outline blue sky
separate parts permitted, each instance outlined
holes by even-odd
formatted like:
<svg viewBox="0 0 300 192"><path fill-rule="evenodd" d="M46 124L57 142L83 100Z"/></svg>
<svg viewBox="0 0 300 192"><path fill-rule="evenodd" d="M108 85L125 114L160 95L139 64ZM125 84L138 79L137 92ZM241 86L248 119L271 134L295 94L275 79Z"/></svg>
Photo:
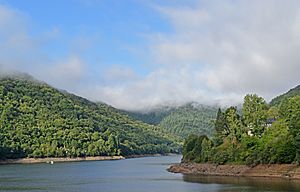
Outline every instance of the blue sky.
<svg viewBox="0 0 300 192"><path fill-rule="evenodd" d="M135 110L147 108L162 104L180 104L191 101L196 101L202 103L228 105L240 103L246 93L257 93L268 100L277 94L299 84L300 58L298 52L300 45L300 2L295 0L238 1L226 0L222 1L190 0L185 1L173 0L128 0L124 1L114 0L0 0L0 72L9 72L13 71L26 72L60 89L64 89L92 100L105 102L119 108Z"/></svg>
<svg viewBox="0 0 300 192"><path fill-rule="evenodd" d="M89 64L92 69L101 70L99 67L104 67L115 64L124 64L128 65L138 73L143 74L148 72L146 68L140 64L143 62L129 50L138 47L142 47L145 42L145 37L148 33L157 32L166 32L170 30L167 22L165 22L149 4L136 1L124 1L76 0L61 1L61 0L42 1L32 0L21 1L17 0L13 1L1 1L8 7L20 11L26 16L30 26L28 33L34 37L43 35L45 33L57 33L53 41L48 42L41 47L49 56L54 58L67 56L72 51L79 51L81 55ZM76 48L72 47L77 44L85 44L86 48Z"/></svg>

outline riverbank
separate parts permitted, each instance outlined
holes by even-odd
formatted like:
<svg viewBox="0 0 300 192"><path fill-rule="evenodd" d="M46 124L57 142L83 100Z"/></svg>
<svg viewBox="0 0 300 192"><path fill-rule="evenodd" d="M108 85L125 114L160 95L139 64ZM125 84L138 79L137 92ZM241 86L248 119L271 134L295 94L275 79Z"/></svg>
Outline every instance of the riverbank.
<svg viewBox="0 0 300 192"><path fill-rule="evenodd" d="M179 154L169 153L167 154L147 154L139 155L121 156L105 156L87 157L67 158L50 158L52 157L46 158L28 158L10 159L0 160L0 165L7 164L25 164L44 163L49 163L54 162L52 163L61 162L69 162L88 161L93 161L112 160L120 160L132 158L152 157L165 156L170 156L177 155Z"/></svg>
<svg viewBox="0 0 300 192"><path fill-rule="evenodd" d="M175 164L168 168L168 171L174 173L180 173L190 175L213 176L231 176L254 177L268 177L281 178L300 179L300 166L295 164L277 164L263 165L259 165L252 167L245 165L222 165L208 164L186 163L178 163L180 164Z"/></svg>
<svg viewBox="0 0 300 192"><path fill-rule="evenodd" d="M0 160L0 165L3 164L25 164L42 163L49 163L54 162L52 163L61 162L69 162L88 161L93 161L112 160L117 160L126 159L122 156L98 156L94 157L86 157L68 158L50 158L52 157L46 158L28 158L12 159Z"/></svg>
<svg viewBox="0 0 300 192"><path fill-rule="evenodd" d="M167 153L165 154L147 154L133 155L125 156L126 159L135 158L152 157L156 157L165 156L175 156L180 154L172 153Z"/></svg>

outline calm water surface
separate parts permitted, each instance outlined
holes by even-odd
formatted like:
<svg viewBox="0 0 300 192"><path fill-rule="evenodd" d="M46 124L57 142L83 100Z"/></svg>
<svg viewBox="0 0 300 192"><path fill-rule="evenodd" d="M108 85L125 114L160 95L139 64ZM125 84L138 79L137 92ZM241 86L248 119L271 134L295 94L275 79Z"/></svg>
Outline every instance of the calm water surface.
<svg viewBox="0 0 300 192"><path fill-rule="evenodd" d="M182 156L169 156L165 157L151 157L113 161L97 161L64 163L46 164L16 165L0 165L0 191L80 191L126 192L217 192L242 191L246 192L271 191L300 191L300 182L281 179L243 178L223 177L200 177L184 176L180 174L167 173L166 169L170 164L179 162Z"/></svg>

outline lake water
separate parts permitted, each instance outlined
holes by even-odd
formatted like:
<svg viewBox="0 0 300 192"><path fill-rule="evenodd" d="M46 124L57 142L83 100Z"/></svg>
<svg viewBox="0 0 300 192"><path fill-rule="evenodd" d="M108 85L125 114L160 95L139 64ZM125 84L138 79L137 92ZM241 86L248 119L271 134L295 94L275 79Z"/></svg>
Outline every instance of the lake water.
<svg viewBox="0 0 300 192"><path fill-rule="evenodd" d="M300 191L300 182L281 179L246 178L224 177L202 177L184 176L180 174L167 173L166 169L170 164L180 162L181 156L166 156L164 157L150 157L112 161L95 161L75 162L47 164L34 164L0 165L0 191L70 191L74 192L79 191L120 192L207 192L218 192L241 191L247 192L270 191Z"/></svg>

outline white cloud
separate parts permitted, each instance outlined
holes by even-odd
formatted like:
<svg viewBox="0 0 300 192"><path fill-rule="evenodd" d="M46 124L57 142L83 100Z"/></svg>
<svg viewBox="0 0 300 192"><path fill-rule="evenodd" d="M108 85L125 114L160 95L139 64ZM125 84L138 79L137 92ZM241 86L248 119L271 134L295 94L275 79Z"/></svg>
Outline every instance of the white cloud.
<svg viewBox="0 0 300 192"><path fill-rule="evenodd" d="M190 101L198 101L204 103L217 102L224 105L235 104L242 101L243 96L248 93L257 93L268 99L299 84L300 58L299 54L300 46L300 1L260 1L197 1L193 6L153 6L173 27L173 33L162 33L152 34L149 50L156 69L143 79L124 86L109 86L99 90L99 97L117 107L135 109L168 102L180 103Z"/></svg>
<svg viewBox="0 0 300 192"><path fill-rule="evenodd" d="M200 67L199 74L200 83L207 87L211 91L216 91L225 95L229 95L234 93L243 95L248 92L257 92L269 98L275 94L299 83L300 59L298 52L300 44L299 34L300 14L300 1L217 1L219 3L203 1L199 1L192 7L163 7L158 10L173 24L175 32L171 35L167 34L166 35L160 34L152 49L157 62L174 66L185 66L189 65L192 70ZM194 92L199 87L193 87L189 92ZM178 73L176 69L170 71L170 73Z"/></svg>

